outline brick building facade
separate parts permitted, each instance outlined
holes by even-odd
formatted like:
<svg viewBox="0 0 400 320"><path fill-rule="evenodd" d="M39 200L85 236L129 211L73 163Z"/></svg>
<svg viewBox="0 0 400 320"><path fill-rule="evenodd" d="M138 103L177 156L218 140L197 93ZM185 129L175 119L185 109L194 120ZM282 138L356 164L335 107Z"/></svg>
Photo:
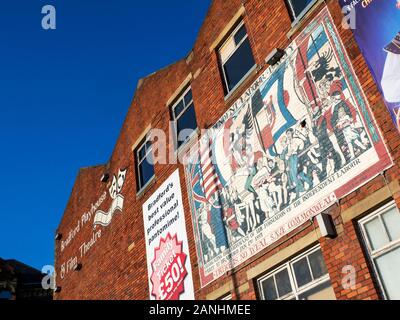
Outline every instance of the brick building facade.
<svg viewBox="0 0 400 320"><path fill-rule="evenodd" d="M337 0L315 1L299 11L284 0L275 1L259 0L213 0L191 52L183 59L140 80L116 145L107 164L80 170L63 217L57 231L55 261L59 291L54 294L54 299L149 299L149 287L143 215L143 205L156 190L179 168L179 173L194 291L195 299L274 299L278 298L313 299L379 299L400 297L392 285L398 282L387 265L396 261L399 224L397 217L400 206L400 137L351 31L342 27L343 14ZM299 53L307 29L332 21L335 27L327 30L338 36L339 42L332 37L327 39L338 51L342 50L341 71L333 70L332 77L341 72L350 78L342 79L342 88L357 86L361 94L348 89L351 95L367 106L369 133L376 132L375 142L382 139L382 144L375 143L379 161L346 184L348 190L321 211L331 217L337 234L330 237L322 236L321 223L312 215L293 229L276 236L275 241L259 249L253 246L251 254L217 275L207 277L204 266L217 256L211 244L202 245L194 213L197 209L188 178L188 168L181 164L154 164L154 175L147 176L152 169L138 167L143 143L153 127L169 133L176 106L182 96L191 90L197 127L201 129L212 128L257 82L268 81L268 70L279 67L267 65L266 59L275 48L288 49L298 40ZM233 47L239 47L248 39L255 65L235 84L236 74L231 74L221 66L226 58L221 50L229 50L229 38L235 34ZM376 221L381 221L390 239L382 244L383 251L378 250L379 232ZM354 146L345 159L349 164L352 152L362 153L363 147ZM173 134L167 137L167 147L175 154ZM285 91L283 99L287 107L295 97ZM259 212L259 202L242 210ZM303 181L302 196L313 188ZM93 220L99 211L104 214L93 228ZM291 176L289 158L283 177ZM250 232L249 220L242 228L247 237ZM296 199L297 187L289 194L289 199ZM252 223L255 230L261 226L256 218ZM209 257L202 260L198 258L208 250ZM303 128L308 124L302 120L296 119ZM240 237L237 224L233 235ZM253 196L246 185L243 192ZM273 210L278 211L285 206L275 206ZM178 153L185 153L184 143ZM342 65L348 62L351 68L347 69ZM333 158L334 150L326 155ZM239 35L244 30L247 36ZM275 106L274 116L278 117Z"/></svg>

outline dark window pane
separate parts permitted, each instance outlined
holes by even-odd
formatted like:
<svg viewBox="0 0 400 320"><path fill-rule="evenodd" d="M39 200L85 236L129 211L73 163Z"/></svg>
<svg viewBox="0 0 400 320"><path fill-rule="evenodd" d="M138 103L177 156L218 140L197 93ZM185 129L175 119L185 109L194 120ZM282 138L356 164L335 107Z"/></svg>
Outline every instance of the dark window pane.
<svg viewBox="0 0 400 320"><path fill-rule="evenodd" d="M223 66L225 73L228 85L228 92L232 90L239 82L249 71L255 64L254 58L250 46L249 39L247 38L227 61Z"/></svg>
<svg viewBox="0 0 400 320"><path fill-rule="evenodd" d="M246 25L242 25L242 27L238 30L234 36L235 44L238 45L242 39L246 36L247 32L245 26Z"/></svg>
<svg viewBox="0 0 400 320"><path fill-rule="evenodd" d="M152 155L153 154L149 153L144 161L140 164L139 168L140 178L140 183L139 188L143 188L150 180L154 175L154 168L152 162Z"/></svg>
<svg viewBox="0 0 400 320"><path fill-rule="evenodd" d="M189 92L185 95L184 100L185 102L185 106L188 106L192 101L192 93L190 89Z"/></svg>
<svg viewBox="0 0 400 320"><path fill-rule="evenodd" d="M266 300L276 300L278 297L276 291L274 280L274 279L275 278L271 277L262 282L262 289Z"/></svg>
<svg viewBox="0 0 400 320"><path fill-rule="evenodd" d="M188 129L192 129L193 130L197 129L197 124L195 111L194 106L192 103L191 105L178 120L177 123L177 129L178 147L181 146L188 137L187 133L184 138L180 136L182 130Z"/></svg>
<svg viewBox="0 0 400 320"><path fill-rule="evenodd" d="M295 17L295 18L298 17L309 4L315 0L288 0L291 2Z"/></svg>
<svg viewBox="0 0 400 320"><path fill-rule="evenodd" d="M319 250L309 255L309 260L312 271L315 280L323 276L328 273L322 254L323 253Z"/></svg>
<svg viewBox="0 0 400 320"><path fill-rule="evenodd" d="M175 120L179 115L184 109L184 104L182 99L175 107L174 110Z"/></svg>
<svg viewBox="0 0 400 320"><path fill-rule="evenodd" d="M307 258L306 257L293 264L293 267L297 283L297 284L299 288L307 284L312 281L312 276L311 276L307 260Z"/></svg>
<svg viewBox="0 0 400 320"><path fill-rule="evenodd" d="M292 292L292 289L288 272L288 270L286 269L278 273L275 277L278 291L279 297L282 297Z"/></svg>
<svg viewBox="0 0 400 320"><path fill-rule="evenodd" d="M138 155L138 159L140 162L143 158L144 159L146 153L145 148L142 144L141 149L139 149Z"/></svg>
<svg viewBox="0 0 400 320"><path fill-rule="evenodd" d="M146 144L146 153L150 150L152 145L151 141L147 141Z"/></svg>

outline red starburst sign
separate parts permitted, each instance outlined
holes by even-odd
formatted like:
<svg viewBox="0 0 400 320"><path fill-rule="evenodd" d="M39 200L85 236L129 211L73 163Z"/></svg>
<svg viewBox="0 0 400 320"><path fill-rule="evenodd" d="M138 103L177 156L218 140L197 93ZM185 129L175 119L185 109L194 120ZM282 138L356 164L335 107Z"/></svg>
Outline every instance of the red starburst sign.
<svg viewBox="0 0 400 320"><path fill-rule="evenodd" d="M177 238L177 233L172 238L169 232L165 238L161 238L159 246L155 248L154 255L154 259L151 264L152 268L151 282L153 286L152 291L152 295L158 300L179 300L180 295L185 292L184 281L188 273L185 266L185 263L187 255L182 251L182 240L180 243Z"/></svg>

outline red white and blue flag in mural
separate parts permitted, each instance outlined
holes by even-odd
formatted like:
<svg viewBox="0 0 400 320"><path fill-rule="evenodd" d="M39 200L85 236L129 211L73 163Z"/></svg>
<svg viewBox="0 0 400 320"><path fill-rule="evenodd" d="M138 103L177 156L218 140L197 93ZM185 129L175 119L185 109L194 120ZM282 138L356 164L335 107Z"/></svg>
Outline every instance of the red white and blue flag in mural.
<svg viewBox="0 0 400 320"><path fill-rule="evenodd" d="M305 29L286 50L286 55L278 65L269 68L254 82L240 99L202 136L195 153L192 148L185 165L199 265L201 283L203 287L223 275L306 222L312 217L333 205L340 199L370 180L392 164L391 160L371 113L366 99L328 12L325 8Z"/></svg>

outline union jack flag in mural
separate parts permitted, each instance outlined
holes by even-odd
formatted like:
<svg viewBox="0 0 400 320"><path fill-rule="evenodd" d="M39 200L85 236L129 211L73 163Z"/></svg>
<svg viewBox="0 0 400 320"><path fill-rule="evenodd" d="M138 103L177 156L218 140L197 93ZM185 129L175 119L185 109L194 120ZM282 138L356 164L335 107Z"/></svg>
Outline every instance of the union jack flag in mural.
<svg viewBox="0 0 400 320"><path fill-rule="evenodd" d="M213 163L212 146L212 140L208 136L204 136L200 141L198 147L198 160L194 163L190 164L191 180L191 185L193 192L193 197L197 202L207 204L216 205L215 194L223 187L217 174Z"/></svg>
<svg viewBox="0 0 400 320"><path fill-rule="evenodd" d="M201 139L200 144L199 152L200 160L200 182L204 191L205 199L211 204L215 203L214 202L216 192L222 188L222 185L217 174L213 163L212 146L212 140L207 135Z"/></svg>

